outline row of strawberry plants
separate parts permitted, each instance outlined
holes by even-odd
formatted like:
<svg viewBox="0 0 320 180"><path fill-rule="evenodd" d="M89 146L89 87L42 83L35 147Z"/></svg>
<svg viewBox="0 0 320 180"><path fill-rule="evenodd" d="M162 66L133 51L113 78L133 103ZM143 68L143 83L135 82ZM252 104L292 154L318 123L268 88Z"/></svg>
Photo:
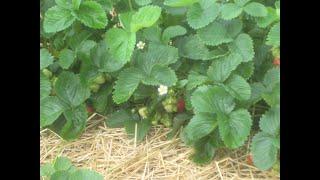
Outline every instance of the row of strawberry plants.
<svg viewBox="0 0 320 180"><path fill-rule="evenodd" d="M254 136L251 143L251 149L254 164L259 168L265 170L270 168L278 161L280 142L280 2L272 0L229 0L94 0L41 0L40 25L41 32L40 53L40 128L49 128L66 140L73 140L79 137L85 128L88 115L94 111L107 117L106 124L110 127L124 127L130 137L136 136L138 141L142 141L152 125L162 124L173 129L168 135L170 139L180 132L180 138L189 146L196 150L191 159L201 164L210 162L219 148L235 149L247 142L250 134Z"/></svg>

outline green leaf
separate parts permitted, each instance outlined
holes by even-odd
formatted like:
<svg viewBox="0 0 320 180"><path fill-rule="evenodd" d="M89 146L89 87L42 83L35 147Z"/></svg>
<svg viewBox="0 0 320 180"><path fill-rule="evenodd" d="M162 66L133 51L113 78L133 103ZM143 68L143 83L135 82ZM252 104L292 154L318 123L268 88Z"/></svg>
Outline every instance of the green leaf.
<svg viewBox="0 0 320 180"><path fill-rule="evenodd" d="M188 24L194 29L198 29L207 26L208 24L216 19L220 12L220 5L213 0L200 0L199 2L194 4L189 8L188 7L187 16L187 20Z"/></svg>
<svg viewBox="0 0 320 180"><path fill-rule="evenodd" d="M73 140L79 137L82 132L84 131L86 123L88 116L85 105L83 104L81 104L81 105L73 109L68 110L64 112L64 116L66 120L66 122L63 126L59 134L60 134L62 138L68 141L71 140Z"/></svg>
<svg viewBox="0 0 320 180"><path fill-rule="evenodd" d="M113 88L112 84L108 84L108 85L100 87L99 91L95 94L93 98L94 98L93 105L93 106L96 111L97 112L103 114L109 109L107 108L111 108L110 105L111 101L112 101L110 97L112 96L110 96L112 93L112 88Z"/></svg>
<svg viewBox="0 0 320 180"><path fill-rule="evenodd" d="M70 180L103 180L103 176L100 174L94 171L89 170L85 169L79 169L81 170L76 170L76 171L70 174L69 179Z"/></svg>
<svg viewBox="0 0 320 180"><path fill-rule="evenodd" d="M48 33L53 33L61 31L69 27L75 21L75 17L72 14L70 10L64 9L60 7L56 6L49 8L48 10L45 14L43 26L45 32Z"/></svg>
<svg viewBox="0 0 320 180"><path fill-rule="evenodd" d="M40 101L45 98L49 96L51 92L51 83L49 79L42 73L40 73Z"/></svg>
<svg viewBox="0 0 320 180"><path fill-rule="evenodd" d="M78 106L84 102L90 95L90 91L88 87L86 86L84 82L81 82L79 76L76 75L70 72L62 72L59 76L57 82L56 80L55 89L56 93L59 98L60 98L65 102L74 107Z"/></svg>
<svg viewBox="0 0 320 180"><path fill-rule="evenodd" d="M250 115L248 111L245 109L238 109L238 110L231 112L229 116L218 116L219 127L219 131L222 138L226 146L230 148L236 148L242 146L250 133L251 128L252 124L252 120Z"/></svg>
<svg viewBox="0 0 320 180"><path fill-rule="evenodd" d="M208 77L200 74L196 72L193 71L192 70L188 76L188 81L186 89L189 90L190 90L198 86L203 84L208 81Z"/></svg>
<svg viewBox="0 0 320 180"><path fill-rule="evenodd" d="M40 167L40 176L44 176L49 177L55 172L55 170L52 164L51 163L47 163L43 165Z"/></svg>
<svg viewBox="0 0 320 180"><path fill-rule="evenodd" d="M90 59L90 53L91 49L92 49L98 44L95 41L91 40L86 40L84 41L83 41L77 49L77 55L76 55L79 59L83 60L84 59Z"/></svg>
<svg viewBox="0 0 320 180"><path fill-rule="evenodd" d="M224 82L237 67L241 62L241 57L240 55L236 53L233 53L227 56L213 61L207 72L209 79L215 82Z"/></svg>
<svg viewBox="0 0 320 180"><path fill-rule="evenodd" d="M178 44L179 52L179 56L184 57L195 60L205 60L207 59L209 55L209 51L208 49L198 36L194 35L189 35L191 36L184 36L183 38L179 39Z"/></svg>
<svg viewBox="0 0 320 180"><path fill-rule="evenodd" d="M59 116L61 115L65 108L60 100L55 96L49 96L40 101L40 126L43 127L50 125L55 121L56 121Z"/></svg>
<svg viewBox="0 0 320 180"><path fill-rule="evenodd" d="M195 143L194 147L195 151L194 154L191 155L191 158L195 163L200 164L206 164L210 162L213 158L215 154L215 149L213 145L210 141L210 137L205 137Z"/></svg>
<svg viewBox="0 0 320 180"><path fill-rule="evenodd" d="M211 133L216 127L217 126L217 122L216 115L212 113L196 113L185 128L184 129L185 133L184 131L187 140L186 144L189 145L193 144L197 141Z"/></svg>
<svg viewBox="0 0 320 180"><path fill-rule="evenodd" d="M239 19L233 19L231 20L227 20L219 21L219 23L223 25L227 32L228 36L232 37L233 38L234 38L241 32L243 28L243 24L241 20Z"/></svg>
<svg viewBox="0 0 320 180"><path fill-rule="evenodd" d="M72 50L68 49L64 49L60 52L59 57L59 62L60 66L64 69L68 69L74 61L75 59L75 54Z"/></svg>
<svg viewBox="0 0 320 180"><path fill-rule="evenodd" d="M260 17L256 19L257 25L261 28L265 28L274 22L274 21L279 20L275 9L270 7L267 7L267 16L263 17Z"/></svg>
<svg viewBox="0 0 320 180"><path fill-rule="evenodd" d="M231 43L229 49L230 47L231 52L238 53L242 56L242 61L245 62L251 61L253 59L255 52L254 54L254 49L253 42L252 38L247 34L241 33L243 34L238 35L238 37Z"/></svg>
<svg viewBox="0 0 320 180"><path fill-rule="evenodd" d="M164 3L164 5L172 7L178 7L189 6L199 1L200 0L165 0Z"/></svg>
<svg viewBox="0 0 320 180"><path fill-rule="evenodd" d="M133 32L137 32L139 29L152 26L159 18L161 14L161 8L157 6L149 5L150 6L145 6L141 8L139 8L138 12L137 12L132 16L131 25L130 25L132 33Z"/></svg>
<svg viewBox="0 0 320 180"><path fill-rule="evenodd" d="M254 104L259 101L260 101L262 97L260 96L265 92L265 88L262 83L258 82L251 84L251 89L252 91L250 101L251 102Z"/></svg>
<svg viewBox="0 0 320 180"><path fill-rule="evenodd" d="M124 59L115 59L110 53L107 49L107 45L105 41L102 40L90 51L90 57L91 57L90 61L92 60L95 65L99 68L99 71L104 72L112 72L116 71L120 69L124 66L127 61Z"/></svg>
<svg viewBox="0 0 320 180"><path fill-rule="evenodd" d="M261 117L259 126L262 131L271 135L275 136L279 133L280 129L280 107L274 107L270 109Z"/></svg>
<svg viewBox="0 0 320 180"><path fill-rule="evenodd" d="M231 36L227 33L227 30L221 23L217 22L213 22L207 26L198 30L197 32L200 38L206 45L215 46L225 43L228 43L232 41L233 40Z"/></svg>
<svg viewBox="0 0 320 180"><path fill-rule="evenodd" d="M57 5L58 6L65 9L72 9L72 7L71 0L55 0L55 2Z"/></svg>
<svg viewBox="0 0 320 180"><path fill-rule="evenodd" d="M235 104L232 97L221 87L217 86L212 87L210 86L200 86L202 87L198 87L191 97L191 101L192 107L193 107L195 112L201 112L223 114L228 114L232 111L235 106Z"/></svg>
<svg viewBox="0 0 320 180"><path fill-rule="evenodd" d="M244 6L244 11L248 14L255 17L263 17L267 16L268 12L265 6L262 4L256 2L252 2Z"/></svg>
<svg viewBox="0 0 320 180"><path fill-rule="evenodd" d="M221 18L225 20L230 20L235 18L239 16L242 12L243 11L242 7L237 5L238 4L230 3L226 3L228 4L224 4L221 8Z"/></svg>
<svg viewBox="0 0 320 180"><path fill-rule="evenodd" d="M272 90L275 86L276 85L280 82L280 69L275 67L270 69L266 72L266 73L263 80L263 83L267 89L272 91Z"/></svg>
<svg viewBox="0 0 320 180"><path fill-rule="evenodd" d="M234 75L230 77L231 78L227 80L225 86L226 90L235 98L241 101L250 99L251 95L251 88L250 86L244 78L238 75Z"/></svg>
<svg viewBox="0 0 320 180"><path fill-rule="evenodd" d="M41 70L47 67L53 63L53 57L47 49L43 48L41 48L40 51L40 70Z"/></svg>
<svg viewBox="0 0 320 180"><path fill-rule="evenodd" d="M144 77L140 70L132 67L132 68L125 69L122 71L120 73L114 87L113 98L114 102L118 104L122 103L128 100L131 96L135 90L138 86L140 82Z"/></svg>
<svg viewBox="0 0 320 180"><path fill-rule="evenodd" d="M268 105L272 107L280 104L280 83L278 83L273 87L272 91L268 91L263 93L262 95L263 99L267 102Z"/></svg>
<svg viewBox="0 0 320 180"><path fill-rule="evenodd" d="M272 165L276 162L277 158L277 154L278 148L274 145L275 137L269 135L269 134L262 132L260 132L253 137L251 145L251 150L253 154L253 161L255 165L256 166L260 169L263 170L267 170L272 167Z"/></svg>
<svg viewBox="0 0 320 180"><path fill-rule="evenodd" d="M172 38L186 34L187 32L185 28L179 25L174 25L176 26L170 26L166 28L163 32L162 36L162 40L164 43L168 43L171 38Z"/></svg>
<svg viewBox="0 0 320 180"><path fill-rule="evenodd" d="M135 0L136 3L140 6L144 6L149 4L153 1L151 0Z"/></svg>
<svg viewBox="0 0 320 180"><path fill-rule="evenodd" d="M76 17L79 20L88 27L96 29L103 29L107 25L108 21L106 14L102 6L98 3L94 1L83 1L85 2L81 3L79 10L75 11Z"/></svg>
<svg viewBox="0 0 320 180"><path fill-rule="evenodd" d="M244 62L239 65L235 71L238 75L240 75L245 79L247 80L253 75L255 66L254 67L254 62L252 61L248 62Z"/></svg>
<svg viewBox="0 0 320 180"><path fill-rule="evenodd" d="M174 71L171 68L164 66L157 65L153 67L151 72L150 77L155 80L155 83L149 84L151 85L159 85L161 84L169 87L175 85L176 81L177 83L177 78ZM144 79L143 82L145 82ZM150 83L146 83L148 84Z"/></svg>
<svg viewBox="0 0 320 180"><path fill-rule="evenodd" d="M280 22L279 22L275 24L274 24L270 30L267 36L267 39L266 44L269 45L270 45L274 47L280 47Z"/></svg>
<svg viewBox="0 0 320 180"><path fill-rule="evenodd" d="M130 119L132 120L125 121L125 128L127 133L130 138L134 138L135 136L135 130L137 130L137 142L141 142L147 134L149 131L151 127L151 124L149 119L144 119L136 121L137 120Z"/></svg>
<svg viewBox="0 0 320 180"><path fill-rule="evenodd" d="M72 0L72 5L74 10L78 10L80 6L82 0Z"/></svg>
<svg viewBox="0 0 320 180"><path fill-rule="evenodd" d="M136 36L135 33L131 33L124 31L126 30L116 28L112 28L107 31L105 41L106 39L107 47L109 48L109 52L115 60L119 61L123 61L127 62L130 61L131 56L133 52L136 40Z"/></svg>
<svg viewBox="0 0 320 180"><path fill-rule="evenodd" d="M234 1L237 5L242 7L250 1L252 0L234 0Z"/></svg>
<svg viewBox="0 0 320 180"><path fill-rule="evenodd" d="M68 158L64 157L57 157L54 163L54 167L56 171L67 171L72 165L72 163Z"/></svg>
<svg viewBox="0 0 320 180"><path fill-rule="evenodd" d="M123 109L120 110L115 112L114 112L107 117L105 123L106 121L106 125L111 128L119 128L124 126L124 122L127 121L133 120L132 119L132 118L131 114L127 111Z"/></svg>
<svg viewBox="0 0 320 180"><path fill-rule="evenodd" d="M58 171L54 173L53 173L51 177L50 176L50 180L69 180L69 173L66 171Z"/></svg>
<svg viewBox="0 0 320 180"><path fill-rule="evenodd" d="M119 21L126 31L130 32L131 31L131 27L130 22L131 24L132 17L134 14L134 12L130 11L131 12L127 12L119 14Z"/></svg>
<svg viewBox="0 0 320 180"><path fill-rule="evenodd" d="M157 26L151 26L151 27L143 29L143 37L147 40L154 42L156 42L160 43L161 41L161 28L160 28Z"/></svg>

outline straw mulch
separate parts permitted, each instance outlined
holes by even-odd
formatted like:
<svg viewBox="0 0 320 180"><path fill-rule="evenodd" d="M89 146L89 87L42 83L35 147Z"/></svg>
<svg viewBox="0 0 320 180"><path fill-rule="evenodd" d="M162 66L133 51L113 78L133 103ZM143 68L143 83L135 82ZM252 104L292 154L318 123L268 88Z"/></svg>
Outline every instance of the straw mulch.
<svg viewBox="0 0 320 180"><path fill-rule="evenodd" d="M269 171L260 171L256 168L247 164L246 159L248 146L236 151L222 151L218 153L213 162L205 166L199 166L190 161L189 157L192 153L192 148L186 147L178 137L172 140L166 140L166 135L170 130L160 126L153 128L146 138L143 143L135 143L134 139L129 139L124 129L120 128L112 129L105 126L103 117L97 115L89 119L87 128L84 134L78 140L71 142L65 142L54 133L48 130L43 130L40 134L40 164L53 161L56 156L67 156L77 167L91 169L101 173L107 179L176 179L200 180L203 179L280 179L279 175Z"/></svg>

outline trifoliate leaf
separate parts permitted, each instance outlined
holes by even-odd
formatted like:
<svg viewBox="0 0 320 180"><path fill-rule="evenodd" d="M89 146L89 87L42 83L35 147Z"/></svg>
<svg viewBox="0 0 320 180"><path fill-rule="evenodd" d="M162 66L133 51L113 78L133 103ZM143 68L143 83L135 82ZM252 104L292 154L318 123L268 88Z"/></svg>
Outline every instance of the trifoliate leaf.
<svg viewBox="0 0 320 180"><path fill-rule="evenodd" d="M184 129L186 137L187 135L188 142L184 142L188 145L194 144L196 141L204 137L209 134L216 128L217 124L217 122L216 115L212 113L196 113L185 128Z"/></svg>
<svg viewBox="0 0 320 180"><path fill-rule="evenodd" d="M58 6L54 6L49 9L48 10L45 14L43 27L45 32L48 33L53 33L61 31L69 27L75 21L75 17L72 14L70 10L65 9Z"/></svg>
<svg viewBox="0 0 320 180"><path fill-rule="evenodd" d="M82 23L91 28L98 29L103 29L107 25L108 21L106 14L102 6L98 3L94 1L83 1L85 2L81 3L79 10L75 11L75 12L77 19L81 21Z"/></svg>
<svg viewBox="0 0 320 180"><path fill-rule="evenodd" d="M135 0L136 3L140 6L142 6L150 4L152 1L153 0Z"/></svg>
<svg viewBox="0 0 320 180"><path fill-rule="evenodd" d="M274 47L280 47L280 22L279 22L275 24L274 24L270 30L267 36L267 39L266 44L269 45L270 45Z"/></svg>
<svg viewBox="0 0 320 180"><path fill-rule="evenodd" d="M187 32L185 28L179 25L175 25L177 26L170 26L166 28L163 32L162 36L162 40L164 43L168 43L171 38L172 38L186 34Z"/></svg>
<svg viewBox="0 0 320 180"><path fill-rule="evenodd" d="M43 127L50 125L55 121L56 121L65 109L65 108L60 99L55 96L50 96L45 98L40 101L40 126Z"/></svg>
<svg viewBox="0 0 320 180"><path fill-rule="evenodd" d="M195 151L194 154L191 155L191 158L195 163L200 164L206 164L210 162L213 158L215 154L215 150L214 146L210 141L210 137L205 137L195 143L194 146Z"/></svg>
<svg viewBox="0 0 320 180"><path fill-rule="evenodd" d="M244 6L244 11L248 14L255 17L263 17L267 16L268 12L265 6L262 4L255 2L251 2Z"/></svg>
<svg viewBox="0 0 320 180"><path fill-rule="evenodd" d="M241 101L246 100L248 100L251 96L251 88L250 86L244 78L238 75L233 75L227 80L225 86L224 86L229 93L235 98Z"/></svg>
<svg viewBox="0 0 320 180"><path fill-rule="evenodd" d="M190 90L208 81L208 77L200 74L197 72L192 71L188 76L188 81L186 89L189 90Z"/></svg>
<svg viewBox="0 0 320 180"><path fill-rule="evenodd" d="M51 92L51 83L49 79L42 73L40 73L40 101L45 98L49 96Z"/></svg>
<svg viewBox="0 0 320 180"><path fill-rule="evenodd" d="M164 5L172 7L178 7L189 6L199 1L200 0L165 0L164 3Z"/></svg>
<svg viewBox="0 0 320 180"><path fill-rule="evenodd" d="M52 164L51 163L47 163L43 165L40 167L40 176L44 177L42 176L50 177L55 171L55 170Z"/></svg>
<svg viewBox="0 0 320 180"><path fill-rule="evenodd" d="M138 31L139 29L152 26L159 18L161 14L161 8L157 6L156 6L148 5L150 6L145 6L141 8L139 8L138 12L137 12L132 16L131 23L130 28L131 26L131 30L133 33Z"/></svg>
<svg viewBox="0 0 320 180"><path fill-rule="evenodd" d="M235 71L236 73L240 75L245 79L247 80L253 75L255 66L254 67L254 62L252 61L248 62L244 62L239 65Z"/></svg>
<svg viewBox="0 0 320 180"><path fill-rule="evenodd" d="M222 138L226 146L230 148L236 148L244 144L245 141L250 133L252 122L252 120L249 112L245 109L238 109L238 110L231 112L229 116L218 116L219 127L219 131Z"/></svg>
<svg viewBox="0 0 320 180"><path fill-rule="evenodd" d="M223 25L218 22L213 22L207 26L198 30L197 32L200 38L206 45L215 46L219 45L223 43L227 43L232 41L233 40L231 36L228 34L226 29Z"/></svg>
<svg viewBox="0 0 320 180"><path fill-rule="evenodd" d="M79 76L76 75L70 72L62 72L59 76L57 82L56 80L55 89L56 93L59 98L60 98L65 102L74 107L78 106L84 102L90 95L90 91L89 89L84 82L81 82Z"/></svg>
<svg viewBox="0 0 320 180"><path fill-rule="evenodd" d="M73 140L79 137L84 130L88 116L85 104L81 104L81 105L75 108L68 110L67 109L64 113L64 116L66 120L66 122L59 133L62 138L68 141L71 140Z"/></svg>
<svg viewBox="0 0 320 180"><path fill-rule="evenodd" d="M217 86L211 87L213 86L200 86L202 87L198 87L191 97L191 103L193 107L195 112L205 112L210 113L227 114L231 112L235 106L235 104L232 97L221 87Z"/></svg>
<svg viewBox="0 0 320 180"><path fill-rule="evenodd" d="M240 54L242 57L242 61L245 62L251 61L253 58L255 53L254 52L253 41L251 37L247 34L243 34L245 33L238 35L238 37L230 44L230 48L231 52Z"/></svg>
<svg viewBox="0 0 320 180"><path fill-rule="evenodd" d="M270 109L261 117L259 126L262 131L271 135L275 136L279 133L280 129L280 107L274 107Z"/></svg>
<svg viewBox="0 0 320 180"><path fill-rule="evenodd" d="M75 54L72 50L68 49L65 49L61 51L59 55L59 62L60 66L64 69L68 69L71 65L75 59Z"/></svg>
<svg viewBox="0 0 320 180"><path fill-rule="evenodd" d="M194 4L189 8L188 7L187 16L187 20L188 24L194 29L198 29L207 26L208 24L216 19L220 11L220 5L213 0L200 0L199 2Z"/></svg>
<svg viewBox="0 0 320 180"><path fill-rule="evenodd" d="M228 4L224 4L221 8L221 18L225 20L229 20L233 19L237 17L241 14L243 10L242 7L236 4L232 3L226 3Z"/></svg>
<svg viewBox="0 0 320 180"><path fill-rule="evenodd" d="M275 21L278 20L278 17L275 9L270 7L267 7L267 16L264 17L260 17L256 19L257 25L261 28L265 28Z"/></svg>
<svg viewBox="0 0 320 180"><path fill-rule="evenodd" d="M135 90L138 86L140 82L144 77L140 70L136 68L129 68L122 71L121 71L114 87L113 98L114 102L118 104L122 103L128 100L131 96Z"/></svg>
<svg viewBox="0 0 320 180"><path fill-rule="evenodd" d="M52 64L53 62L53 57L48 50L49 49L41 48L40 51L40 70L45 68Z"/></svg>
<svg viewBox="0 0 320 180"><path fill-rule="evenodd" d="M125 30L116 28L113 28L107 31L105 41L106 39L107 47L109 48L109 52L112 56L112 57L118 61L126 61L126 62L130 61L131 56L135 47L136 37L135 33L126 32Z"/></svg>
<svg viewBox="0 0 320 180"><path fill-rule="evenodd" d="M103 176L98 173L97 172L85 169L79 169L81 170L76 170L76 171L70 174L69 179L70 180L103 180Z"/></svg>
<svg viewBox="0 0 320 180"><path fill-rule="evenodd" d="M213 61L207 72L209 79L215 82L224 82L237 67L241 62L242 59L240 55L236 53L233 53L227 56Z"/></svg>
<svg viewBox="0 0 320 180"><path fill-rule="evenodd" d="M251 149L253 156L253 161L255 166L262 170L267 170L272 167L272 165L276 162L277 158L277 153L278 149L277 148L274 144L274 142L276 138L266 133L262 132L260 132L254 136L252 140Z"/></svg>
<svg viewBox="0 0 320 180"><path fill-rule="evenodd" d="M54 167L56 171L62 171L66 170L65 171L69 169L72 165L72 163L68 158L64 157L57 157L54 163Z"/></svg>

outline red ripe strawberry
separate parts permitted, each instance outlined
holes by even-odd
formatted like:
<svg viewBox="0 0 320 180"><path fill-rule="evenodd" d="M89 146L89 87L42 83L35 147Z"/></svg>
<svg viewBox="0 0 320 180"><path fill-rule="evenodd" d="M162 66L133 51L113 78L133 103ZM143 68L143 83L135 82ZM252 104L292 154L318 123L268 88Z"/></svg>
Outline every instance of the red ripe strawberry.
<svg viewBox="0 0 320 180"><path fill-rule="evenodd" d="M252 155L250 155L252 154L248 155L246 161L247 159L247 164L252 165L253 165Z"/></svg>
<svg viewBox="0 0 320 180"><path fill-rule="evenodd" d="M280 66L280 58L275 58L273 61L273 65L278 66Z"/></svg>
<svg viewBox="0 0 320 180"><path fill-rule="evenodd" d="M94 110L92 106L88 105L87 106L87 111L89 114L93 114L94 112Z"/></svg>
<svg viewBox="0 0 320 180"><path fill-rule="evenodd" d="M178 112L183 112L185 108L185 101L183 99L179 99L177 103L177 106Z"/></svg>

